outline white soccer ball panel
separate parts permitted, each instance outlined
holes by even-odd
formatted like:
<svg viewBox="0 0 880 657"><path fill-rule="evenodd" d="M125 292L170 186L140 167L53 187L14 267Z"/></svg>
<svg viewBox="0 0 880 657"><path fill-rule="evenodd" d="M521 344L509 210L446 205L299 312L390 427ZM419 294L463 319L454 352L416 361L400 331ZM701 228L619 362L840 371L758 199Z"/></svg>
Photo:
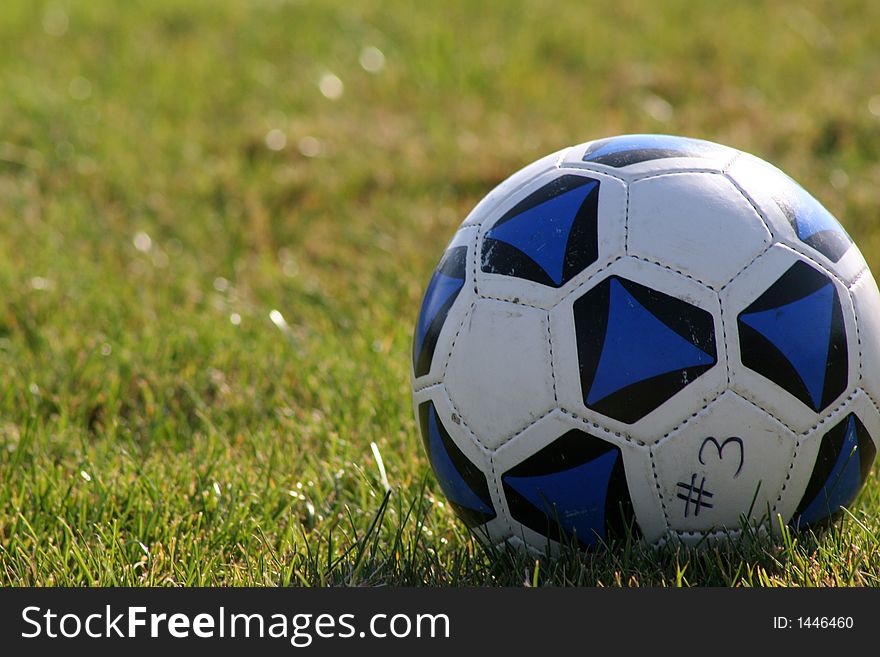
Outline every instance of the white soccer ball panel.
<svg viewBox="0 0 880 657"><path fill-rule="evenodd" d="M719 300L715 293L696 282L660 266L627 256L574 291L551 312L551 332L554 338L554 360L557 394L560 406L587 420L646 444L655 443L686 418L723 392L727 384L726 361Z"/></svg>
<svg viewBox="0 0 880 657"><path fill-rule="evenodd" d="M480 226L477 249L480 259L476 274L476 286L480 295L546 308L550 308L583 280L623 254L626 218L626 187L620 180L605 175L562 169L557 169L537 176L497 203Z"/></svg>
<svg viewBox="0 0 880 657"><path fill-rule="evenodd" d="M457 336L444 376L444 384L451 400L464 422L473 432L482 446L492 450L556 407L555 384L553 377L548 313L542 310L491 299L478 299Z"/></svg>
<svg viewBox="0 0 880 657"><path fill-rule="evenodd" d="M727 178L719 174L697 173L674 173L640 180L631 184L628 221L628 253L676 270L717 290L729 281L771 243L771 234L754 208Z"/></svg>
<svg viewBox="0 0 880 657"><path fill-rule="evenodd" d="M770 518L795 452L796 436L779 422L749 402L729 391L689 420L652 449L659 479L661 493L670 528L677 531L703 532L739 527L743 519L759 524Z"/></svg>
<svg viewBox="0 0 880 657"><path fill-rule="evenodd" d="M761 213L774 235L774 239L818 261L845 281L850 282L867 266L860 251L836 219L812 196L792 179L777 168L754 156L744 154L733 163L727 174Z"/></svg>
<svg viewBox="0 0 880 657"><path fill-rule="evenodd" d="M840 281L806 257L778 243L760 257L721 293L730 368L730 388L767 411L797 433L806 431L845 399L858 381L858 347L855 319L849 293Z"/></svg>

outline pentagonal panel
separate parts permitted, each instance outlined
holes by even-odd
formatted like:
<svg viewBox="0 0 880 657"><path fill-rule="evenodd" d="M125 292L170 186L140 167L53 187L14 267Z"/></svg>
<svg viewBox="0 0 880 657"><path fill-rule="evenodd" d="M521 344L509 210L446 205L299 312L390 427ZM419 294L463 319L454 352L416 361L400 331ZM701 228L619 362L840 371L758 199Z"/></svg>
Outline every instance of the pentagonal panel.
<svg viewBox="0 0 880 657"><path fill-rule="evenodd" d="M849 397L843 405L800 439L796 457L786 489L779 505L780 514L794 527L800 529L816 526L837 515L841 508L850 506L867 478L877 450L877 441L880 436L880 415L863 391L859 390Z"/></svg>
<svg viewBox="0 0 880 657"><path fill-rule="evenodd" d="M723 529L738 529L744 517L753 522L766 521L770 516L793 458L796 441L794 434L776 420L755 406L731 392L725 392L720 398L672 433L653 449L660 489L670 527L674 530L702 532Z"/></svg>
<svg viewBox="0 0 880 657"><path fill-rule="evenodd" d="M625 188L619 180L599 174L586 176L581 172L559 170L538 177L496 207L495 217L482 223L478 245L480 258L477 274L477 287L480 295L549 308L580 280L594 272L622 253L624 244L626 195Z"/></svg>
<svg viewBox="0 0 880 657"><path fill-rule="evenodd" d="M457 323L470 306L473 274L469 265L477 228L464 228L457 231L444 253L425 291L413 339L413 378L416 385L421 386L436 382L443 365L435 366L435 356L439 343L441 354L448 345L457 328Z"/></svg>
<svg viewBox="0 0 880 657"><path fill-rule="evenodd" d="M598 259L598 202L600 181L588 177L564 174L532 193L498 219L482 237L481 269L485 272L520 278L558 288Z"/></svg>
<svg viewBox="0 0 880 657"><path fill-rule="evenodd" d="M742 364L773 381L816 411L825 408L845 391L847 385L848 349L840 302L830 277L801 260L795 262L754 301L738 314L737 321Z"/></svg>
<svg viewBox="0 0 880 657"><path fill-rule="evenodd" d="M727 382L718 299L714 293L693 281L664 268L631 258L624 258L554 308L551 317L558 394L561 406L645 443L655 442L680 421L700 408L723 391Z"/></svg>
<svg viewBox="0 0 880 657"><path fill-rule="evenodd" d="M841 225L825 207L797 183L777 168L758 158L744 154L733 163L727 174L749 198L768 223L776 239L819 260L846 281L850 281L866 266L863 257Z"/></svg>
<svg viewBox="0 0 880 657"><path fill-rule="evenodd" d="M522 187L541 175L556 169L559 162L567 149L563 149L555 153L546 156L524 167L506 179L489 192L474 208L463 221L462 226L479 225L488 217L493 215L496 206L509 196L515 193Z"/></svg>
<svg viewBox="0 0 880 657"><path fill-rule="evenodd" d="M668 135L643 134L639 135L625 135L598 140L572 147L566 152L562 163L563 167L580 166L605 170L628 179L633 179L658 172L679 169L700 169L720 172L737 155L737 151L722 145L702 140Z"/></svg>
<svg viewBox="0 0 880 657"><path fill-rule="evenodd" d="M723 300L731 367L731 386L739 393L765 408L796 431L803 431L817 422L819 417L844 398L856 381L857 342L854 316L848 293L840 282L794 251L781 245L776 245L724 291Z"/></svg>
<svg viewBox="0 0 880 657"><path fill-rule="evenodd" d="M463 420L485 447L495 448L515 433L551 410L555 405L548 317L545 311L495 300L479 299L463 325L455 343L444 378L446 390Z"/></svg>
<svg viewBox="0 0 880 657"><path fill-rule="evenodd" d="M537 549L545 548L550 543L575 541L583 547L591 547L599 541L631 531L638 535L643 531L642 523L636 519L639 513L647 517L647 530L650 541L662 532L662 514L654 492L647 461L647 450L625 441L615 440L608 432L591 430L583 423L556 411L502 447L494 457L494 466L500 476L506 511L515 527L513 534Z"/></svg>
<svg viewBox="0 0 880 657"><path fill-rule="evenodd" d="M850 413L822 437L811 475L791 522L794 526L802 528L830 518L852 502L866 480L876 455L876 450L872 439L865 426L855 413Z"/></svg>
<svg viewBox="0 0 880 657"><path fill-rule="evenodd" d="M419 425L426 452L443 491L459 516L470 526L481 525L495 517L488 485L484 472L459 449L446 430L432 401L425 401L419 407Z"/></svg>
<svg viewBox="0 0 880 657"><path fill-rule="evenodd" d="M682 173L650 177L631 184L628 220L628 253L654 261L686 274L716 289L728 282L771 242L771 235L761 218L747 200L728 179L719 174L701 173Z"/></svg>
<svg viewBox="0 0 880 657"><path fill-rule="evenodd" d="M457 416L440 385L414 392L413 401L416 418L425 451L444 496L451 507L480 540L492 543L502 540L509 535L507 522L500 512L501 507L497 484L493 478L489 454L478 446L470 433Z"/></svg>
<svg viewBox="0 0 880 657"><path fill-rule="evenodd" d="M626 423L633 423L658 407L717 363L713 317L710 313L687 302L621 276L611 275L576 300L573 305L582 396L588 408Z"/></svg>

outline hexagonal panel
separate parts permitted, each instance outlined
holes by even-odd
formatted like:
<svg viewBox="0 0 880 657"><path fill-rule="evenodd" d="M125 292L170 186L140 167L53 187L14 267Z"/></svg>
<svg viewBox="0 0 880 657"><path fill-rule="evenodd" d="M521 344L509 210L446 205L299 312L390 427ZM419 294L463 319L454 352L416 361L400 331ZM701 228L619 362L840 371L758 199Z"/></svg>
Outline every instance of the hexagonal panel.
<svg viewBox="0 0 880 657"><path fill-rule="evenodd" d="M776 239L819 260L846 281L851 281L866 265L863 257L837 219L817 200L796 182L776 167L754 156L744 154L733 163L727 174L759 210L771 229Z"/></svg>
<svg viewBox="0 0 880 657"><path fill-rule="evenodd" d="M470 253L476 234L476 228L462 228L457 231L444 253L425 291L413 338L413 380L428 377L418 383L423 385L432 381L428 375L435 369L435 382L440 368L434 368L434 355L452 307L473 276L469 272ZM462 313L469 302L465 301L459 308ZM450 338L448 330L445 337Z"/></svg>
<svg viewBox="0 0 880 657"><path fill-rule="evenodd" d="M771 234L756 211L731 182L722 175L707 173L677 173L643 179L631 184L628 220L628 253L654 261L684 273L718 290L771 243Z"/></svg>
<svg viewBox="0 0 880 657"><path fill-rule="evenodd" d="M670 527L677 531L703 532L721 529L739 529L743 517L753 522L767 520L780 492L794 454L796 439L793 433L772 417L732 392L725 392L720 398L672 433L653 449L660 490Z"/></svg>
<svg viewBox="0 0 880 657"><path fill-rule="evenodd" d="M618 175L631 179L658 172L683 168L721 171L739 153L733 149L716 143L697 139L667 135L645 134L619 136L601 139L574 146L565 153L562 166L581 166L611 171Z"/></svg>
<svg viewBox="0 0 880 657"><path fill-rule="evenodd" d="M647 443L657 442L670 429L723 391L727 382L718 297L712 291L667 269L632 258L624 258L614 263L597 282L585 285L557 306L551 314L557 392L561 406L600 424Z"/></svg>
<svg viewBox="0 0 880 657"><path fill-rule="evenodd" d="M598 259L598 204L600 181L584 176L563 174L531 194L508 211L490 227L483 237L481 255L481 270L485 272L520 278L558 288Z"/></svg>
<svg viewBox="0 0 880 657"><path fill-rule="evenodd" d="M776 244L727 288L722 294L731 371L731 388L766 409L796 431L804 431L816 423L821 415L845 397L857 380L857 335L854 315L848 293L841 283L786 246Z"/></svg>
<svg viewBox="0 0 880 657"><path fill-rule="evenodd" d="M477 287L480 295L548 308L565 295L564 291L623 252L624 245L626 192L622 181L600 174L588 175L578 171L558 170L536 178L498 205L492 218L481 225L478 245L480 258L477 274Z"/></svg>
<svg viewBox="0 0 880 657"><path fill-rule="evenodd" d="M557 411L524 432L498 450L493 459L495 470L499 472L505 503L505 512L519 528L514 534L536 549L543 549L549 543L575 541L583 547L591 547L601 540L620 535L626 530L646 531L636 516L645 515L650 541L662 532L662 515L650 476L646 450L626 441L616 440L607 432L591 430L584 424Z"/></svg>
<svg viewBox="0 0 880 657"><path fill-rule="evenodd" d="M463 325L455 343L444 378L444 384L451 400L460 413L462 419L478 438L481 444L493 449L515 433L551 410L555 405L548 317L545 311L500 301L480 299Z"/></svg>

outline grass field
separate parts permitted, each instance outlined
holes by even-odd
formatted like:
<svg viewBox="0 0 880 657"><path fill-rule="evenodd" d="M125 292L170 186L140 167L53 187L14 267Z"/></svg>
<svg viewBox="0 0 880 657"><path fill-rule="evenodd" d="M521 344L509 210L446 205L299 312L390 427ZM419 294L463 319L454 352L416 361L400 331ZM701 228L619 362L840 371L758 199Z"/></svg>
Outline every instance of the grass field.
<svg viewBox="0 0 880 657"><path fill-rule="evenodd" d="M409 341L422 290L446 241L475 201L521 165L568 144L622 132L677 132L728 143L773 161L813 190L842 220L876 270L880 265L880 2L705 2L483 2L273 1L39 2L6 0L0 8L0 585L231 585L420 584L787 585L880 584L880 486L873 478L849 517L822 536L797 536L776 545L760 538L700 553L616 545L613 550L537 563L524 557L490 560L445 507L416 435L409 397ZM370 443L382 453L392 491L386 498Z"/></svg>

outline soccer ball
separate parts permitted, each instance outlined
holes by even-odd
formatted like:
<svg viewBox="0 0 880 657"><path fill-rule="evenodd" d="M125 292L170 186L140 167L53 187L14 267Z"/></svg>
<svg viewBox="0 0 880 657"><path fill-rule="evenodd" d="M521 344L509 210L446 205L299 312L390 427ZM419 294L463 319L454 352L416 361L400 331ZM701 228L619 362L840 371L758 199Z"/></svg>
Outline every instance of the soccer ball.
<svg viewBox="0 0 880 657"><path fill-rule="evenodd" d="M880 293L861 253L831 214L791 178L754 156L708 141L660 135L631 135L598 140L561 150L528 166L492 190L465 219L450 242L428 286L415 330L412 377L414 410L428 457L444 494L458 515L484 542L544 552L567 542L588 548L627 530L649 543L733 536L750 528L815 527L852 502L869 473L880 437Z"/></svg>

